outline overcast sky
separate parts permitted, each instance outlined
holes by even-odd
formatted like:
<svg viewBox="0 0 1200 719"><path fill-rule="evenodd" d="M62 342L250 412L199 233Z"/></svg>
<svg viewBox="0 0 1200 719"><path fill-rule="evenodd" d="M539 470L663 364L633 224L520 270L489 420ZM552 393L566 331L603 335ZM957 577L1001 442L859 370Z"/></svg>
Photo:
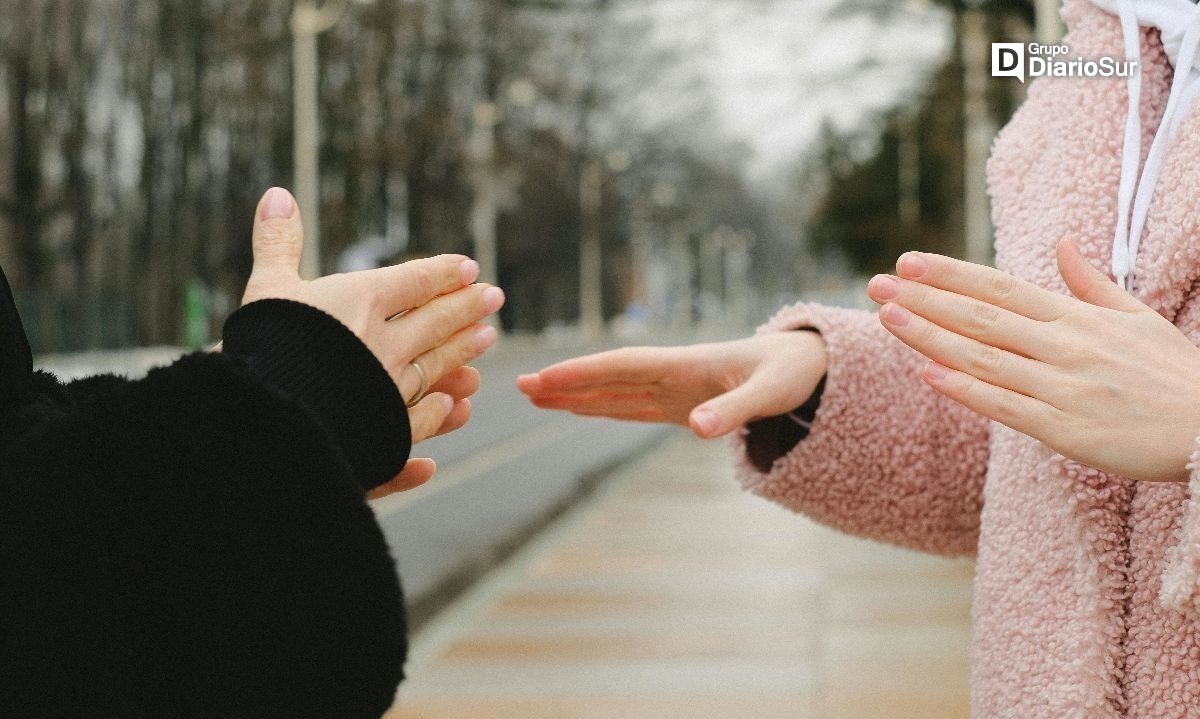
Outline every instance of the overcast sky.
<svg viewBox="0 0 1200 719"><path fill-rule="evenodd" d="M761 180L796 158L813 140L825 117L842 129L853 129L873 112L893 107L911 95L950 50L952 39L949 13L922 0L626 0L618 10L618 22L628 27L641 27L648 36L647 46L628 50L630 57L650 58L660 67L642 68L640 90L628 103L648 126L677 125L681 115L703 108L724 139L744 143L751 153L750 176ZM698 142L709 142L712 138L699 131Z"/></svg>

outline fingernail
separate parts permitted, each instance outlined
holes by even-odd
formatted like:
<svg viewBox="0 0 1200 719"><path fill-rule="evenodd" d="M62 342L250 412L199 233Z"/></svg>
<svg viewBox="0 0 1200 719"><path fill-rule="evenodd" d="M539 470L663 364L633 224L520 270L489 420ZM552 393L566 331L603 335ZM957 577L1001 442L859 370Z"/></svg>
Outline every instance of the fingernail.
<svg viewBox="0 0 1200 719"><path fill-rule="evenodd" d="M926 377L935 382L939 382L945 379L948 375L948 369L937 363L930 363L925 371Z"/></svg>
<svg viewBox="0 0 1200 719"><path fill-rule="evenodd" d="M455 401L449 394L441 394L439 401L442 405L445 412L449 414L453 409Z"/></svg>
<svg viewBox="0 0 1200 719"><path fill-rule="evenodd" d="M900 285L895 279L887 275L876 275L870 282L868 286L868 291L872 298L881 301L888 301L898 297L900 290Z"/></svg>
<svg viewBox="0 0 1200 719"><path fill-rule="evenodd" d="M908 252L901 256L897 263L897 269L900 275L907 278L914 279L921 277L928 269L928 263L920 253L912 252Z"/></svg>
<svg viewBox="0 0 1200 719"><path fill-rule="evenodd" d="M711 409L703 408L695 411L692 416L693 421L698 428L707 436L712 436L718 431L720 423L720 418Z"/></svg>
<svg viewBox="0 0 1200 719"><path fill-rule="evenodd" d="M278 187L273 187L268 190L264 198L262 213L262 219L285 219L291 217L294 211L295 204L290 193L285 189Z"/></svg>
<svg viewBox="0 0 1200 719"><path fill-rule="evenodd" d="M488 313L496 312L504 304L505 296L503 291L498 287L490 287L483 292L482 296L485 308Z"/></svg>
<svg viewBox="0 0 1200 719"><path fill-rule="evenodd" d="M910 314L906 309L894 304L885 304L881 310L882 319L887 323L895 327L903 327L908 323Z"/></svg>
<svg viewBox="0 0 1200 719"><path fill-rule="evenodd" d="M467 285L473 283L478 277L480 273L480 266L476 261L470 259L463 261L460 265L460 275L462 284Z"/></svg>
<svg viewBox="0 0 1200 719"><path fill-rule="evenodd" d="M486 350L494 344L498 336L496 328L489 326L485 326L476 331L474 337L475 347L477 351L482 352Z"/></svg>

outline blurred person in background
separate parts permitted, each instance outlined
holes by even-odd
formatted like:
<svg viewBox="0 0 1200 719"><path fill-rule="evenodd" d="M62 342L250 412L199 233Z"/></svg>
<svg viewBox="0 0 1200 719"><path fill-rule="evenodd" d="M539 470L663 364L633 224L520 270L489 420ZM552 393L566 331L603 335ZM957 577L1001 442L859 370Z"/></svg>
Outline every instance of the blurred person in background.
<svg viewBox="0 0 1200 719"><path fill-rule="evenodd" d="M996 140L988 169L999 270L916 251L899 257L895 275L875 276L867 291L882 306L878 314L802 303L782 310L751 339L673 348L630 348L574 359L520 378L517 385L539 406L586 415L686 425L704 439L732 435L740 480L748 489L841 530L941 555L976 555L972 700L976 716L1065 717L1200 717L1200 386L1200 164L1200 119L1191 100L1199 93L1200 12L1189 1L1067 0L1063 9L1071 57L1137 57L1141 68L1130 78L1041 77L1031 84L1026 101Z"/></svg>
<svg viewBox="0 0 1200 719"><path fill-rule="evenodd" d="M477 280L479 265L463 256L449 255L306 282L297 274L304 240L297 205L287 191L274 187L259 202L253 230L254 264L241 307L226 321L222 351L190 355L137 381L103 375L65 384L32 368L30 350L7 283L0 274L0 676L0 715L8 717L379 717L392 703L406 655L405 614L394 562L366 499L417 486L434 474L432 460L408 458L412 444L466 424L480 375L466 364L490 347L497 333L480 321L500 308L504 293Z"/></svg>

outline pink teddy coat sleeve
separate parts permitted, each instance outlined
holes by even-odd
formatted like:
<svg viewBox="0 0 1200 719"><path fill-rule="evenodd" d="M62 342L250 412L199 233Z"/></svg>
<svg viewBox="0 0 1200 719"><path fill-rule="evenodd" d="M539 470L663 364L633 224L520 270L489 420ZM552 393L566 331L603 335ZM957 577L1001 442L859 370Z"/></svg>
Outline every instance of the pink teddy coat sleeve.
<svg viewBox="0 0 1200 719"><path fill-rule="evenodd" d="M950 555L973 554L976 547L987 457L988 424L983 418L933 392L919 377L927 361L886 332L873 312L802 304L782 309L760 332L784 331L807 325L819 330L827 343L829 358L827 381L809 436L762 474L746 458L744 428L736 439L738 475L745 488L842 531L925 551Z"/></svg>

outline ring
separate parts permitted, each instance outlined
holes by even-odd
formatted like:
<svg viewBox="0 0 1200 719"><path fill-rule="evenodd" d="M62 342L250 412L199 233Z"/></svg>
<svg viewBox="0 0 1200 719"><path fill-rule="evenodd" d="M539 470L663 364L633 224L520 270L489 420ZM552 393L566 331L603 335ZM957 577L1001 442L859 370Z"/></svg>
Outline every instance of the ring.
<svg viewBox="0 0 1200 719"><path fill-rule="evenodd" d="M417 371L420 381L419 389L412 399L406 402L406 408L413 408L425 395L429 388L428 378L425 372L419 363L414 360L409 364Z"/></svg>

